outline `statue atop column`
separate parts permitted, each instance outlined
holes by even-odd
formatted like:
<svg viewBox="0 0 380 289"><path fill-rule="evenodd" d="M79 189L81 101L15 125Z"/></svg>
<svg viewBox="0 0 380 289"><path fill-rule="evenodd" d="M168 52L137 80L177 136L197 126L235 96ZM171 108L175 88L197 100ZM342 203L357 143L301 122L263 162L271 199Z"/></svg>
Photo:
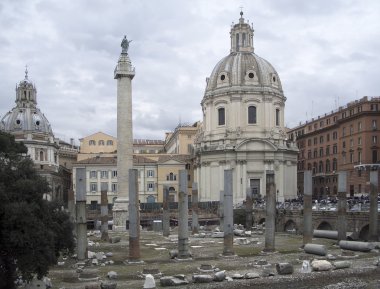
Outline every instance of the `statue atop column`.
<svg viewBox="0 0 380 289"><path fill-rule="evenodd" d="M121 43L122 50L122 54L126 54L128 53L129 43L133 41L132 40L128 41L126 37L125 35Z"/></svg>

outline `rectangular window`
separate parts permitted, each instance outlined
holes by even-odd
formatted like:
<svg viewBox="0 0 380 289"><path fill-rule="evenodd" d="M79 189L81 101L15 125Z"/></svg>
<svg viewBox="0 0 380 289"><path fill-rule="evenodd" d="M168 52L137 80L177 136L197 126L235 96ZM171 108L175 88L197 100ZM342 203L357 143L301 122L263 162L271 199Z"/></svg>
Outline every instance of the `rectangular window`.
<svg viewBox="0 0 380 289"><path fill-rule="evenodd" d="M278 109L277 108L275 114L276 112L276 126L279 126L280 124L280 110Z"/></svg>
<svg viewBox="0 0 380 289"><path fill-rule="evenodd" d="M358 162L360 162L361 164L362 159L362 155L361 151L358 151Z"/></svg>
<svg viewBox="0 0 380 289"><path fill-rule="evenodd" d="M188 144L187 147L188 154L191 154L193 150L193 145L192 144Z"/></svg>
<svg viewBox="0 0 380 289"><path fill-rule="evenodd" d="M333 140L336 140L338 136L337 132L335 132L337 131L333 132Z"/></svg>
<svg viewBox="0 0 380 289"><path fill-rule="evenodd" d="M326 156L330 155L330 146L327 146L326 149Z"/></svg>
<svg viewBox="0 0 380 289"><path fill-rule="evenodd" d="M323 155L323 148L320 148L319 155L321 158Z"/></svg>
<svg viewBox="0 0 380 289"><path fill-rule="evenodd" d="M352 153L350 153L350 163L353 163L354 161L354 154Z"/></svg>
<svg viewBox="0 0 380 289"><path fill-rule="evenodd" d="M108 171L101 171L101 178L108 178Z"/></svg>
<svg viewBox="0 0 380 289"><path fill-rule="evenodd" d="M326 136L326 140L327 142L330 141L330 134L327 134Z"/></svg>
<svg viewBox="0 0 380 289"><path fill-rule="evenodd" d="M311 146L311 139L308 139L308 146Z"/></svg>
<svg viewBox="0 0 380 289"><path fill-rule="evenodd" d="M256 107L254 106L249 106L248 109L248 123L251 124L256 124L257 120L256 119Z"/></svg>
<svg viewBox="0 0 380 289"><path fill-rule="evenodd" d="M90 171L90 178L97 178L97 171Z"/></svg>
<svg viewBox="0 0 380 289"><path fill-rule="evenodd" d="M219 108L218 111L218 125L225 125L225 108Z"/></svg>
<svg viewBox="0 0 380 289"><path fill-rule="evenodd" d="M117 192L117 183L112 183L111 187L112 191L112 192L116 193L114 192Z"/></svg>
<svg viewBox="0 0 380 289"><path fill-rule="evenodd" d="M315 149L314 152L314 158L317 158L318 154L317 149Z"/></svg>
<svg viewBox="0 0 380 289"><path fill-rule="evenodd" d="M358 131L360 132L362 129L362 123L360 122L358 122Z"/></svg>
<svg viewBox="0 0 380 289"><path fill-rule="evenodd" d="M372 137L372 142L373 144L377 144L377 136L375 135L373 136Z"/></svg>
<svg viewBox="0 0 380 289"><path fill-rule="evenodd" d="M372 153L372 163L376 163L377 161L377 150L373 150Z"/></svg>
<svg viewBox="0 0 380 289"><path fill-rule="evenodd" d="M342 133L343 138L344 137L346 132L346 128L344 127L343 126Z"/></svg>
<svg viewBox="0 0 380 289"><path fill-rule="evenodd" d="M333 154L337 154L337 146L338 145L334 144L333 149Z"/></svg>
<svg viewBox="0 0 380 289"><path fill-rule="evenodd" d="M316 136L314 139L314 144L315 146L318 142L318 140Z"/></svg>
<svg viewBox="0 0 380 289"><path fill-rule="evenodd" d="M308 159L311 159L312 154L310 150L308 152Z"/></svg>
<svg viewBox="0 0 380 289"><path fill-rule="evenodd" d="M320 136L320 144L322 144L324 140L323 136Z"/></svg>
<svg viewBox="0 0 380 289"><path fill-rule="evenodd" d="M353 133L353 127L354 126L350 125L350 135L354 134Z"/></svg>
<svg viewBox="0 0 380 289"><path fill-rule="evenodd" d="M147 170L147 177L154 177L154 170Z"/></svg>
<svg viewBox="0 0 380 289"><path fill-rule="evenodd" d="M148 182L147 185L147 190L149 191L153 191L154 189L154 183L152 182Z"/></svg>
<svg viewBox="0 0 380 289"><path fill-rule="evenodd" d="M350 139L350 147L353 147L354 146L354 142L353 139Z"/></svg>
<svg viewBox="0 0 380 289"><path fill-rule="evenodd" d="M377 121L376 120L372 120L372 129L375 130L377 129Z"/></svg>
<svg viewBox="0 0 380 289"><path fill-rule="evenodd" d="M363 144L361 142L361 137L358 137L358 145L359 145Z"/></svg>
<svg viewBox="0 0 380 289"><path fill-rule="evenodd" d="M92 146L96 145L96 144L95 140L89 140L89 145Z"/></svg>
<svg viewBox="0 0 380 289"><path fill-rule="evenodd" d="M115 178L117 177L117 170L113 170L112 173L112 177Z"/></svg>
<svg viewBox="0 0 380 289"><path fill-rule="evenodd" d="M90 191L92 192L96 192L97 190L97 183L90 183Z"/></svg>
<svg viewBox="0 0 380 289"><path fill-rule="evenodd" d="M342 143L342 148L345 148L346 146L346 144L344 140Z"/></svg>

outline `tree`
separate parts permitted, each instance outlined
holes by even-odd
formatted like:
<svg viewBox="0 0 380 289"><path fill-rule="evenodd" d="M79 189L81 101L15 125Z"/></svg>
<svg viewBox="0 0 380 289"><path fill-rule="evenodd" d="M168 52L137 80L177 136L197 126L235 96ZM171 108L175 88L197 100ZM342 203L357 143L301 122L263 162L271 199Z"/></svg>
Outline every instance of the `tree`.
<svg viewBox="0 0 380 289"><path fill-rule="evenodd" d="M61 251L66 250L72 253L74 246L74 241L72 233L72 224L67 213L61 210L60 204L43 200L43 194L49 191L48 182L37 174L32 160L26 155L27 149L22 143L16 143L14 137L4 132L0 132L0 289L5 288L10 289L15 287L14 281L20 275L26 280L31 280L36 274L39 279L48 273L49 266L55 264Z"/></svg>

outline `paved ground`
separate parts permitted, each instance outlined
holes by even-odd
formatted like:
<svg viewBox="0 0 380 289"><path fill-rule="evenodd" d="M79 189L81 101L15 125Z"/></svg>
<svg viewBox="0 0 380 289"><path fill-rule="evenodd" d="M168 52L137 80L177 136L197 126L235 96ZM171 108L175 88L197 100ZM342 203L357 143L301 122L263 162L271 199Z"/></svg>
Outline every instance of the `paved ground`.
<svg viewBox="0 0 380 289"><path fill-rule="evenodd" d="M110 232L110 236L121 236L121 242L114 244L100 241L99 237L90 235L89 239L100 244L88 248L92 252L112 252L113 256L106 259L106 261L112 260L114 264L102 266L89 265L84 268L94 274L101 280L107 280L107 272L112 271L117 272L118 276L116 280L118 289L131 288L143 288L144 279L140 276L144 269L158 269L164 276L184 274L190 281L193 273L200 273L198 269L203 263L226 271L227 277L237 273L242 274L256 272L261 274L264 267L276 275L269 277L261 277L257 279L216 282L205 284L192 284L175 287L176 288L313 288L338 289L343 288L380 288L380 268L373 265L380 255L377 251L367 253L355 252L356 256L348 257L340 257L343 251L337 247L334 240L320 239L314 239L313 243L323 244L327 246L330 254L334 255L339 260L349 260L352 264L351 268L325 272L299 273L303 259L321 258L316 256L306 254L299 248L302 244L302 236L297 235L281 234L276 234L276 252L272 254L263 254L264 242L264 235L253 235L247 239L251 244L243 245L234 244L235 257L221 257L223 250L223 239L207 237L203 238L189 237L189 245L193 258L188 261L177 261L170 259L169 251L177 248L177 233L174 229L170 238L163 237L161 233L143 230L141 234L140 245L142 264L124 264L128 257L128 234ZM79 281L75 266L76 260L68 258L63 265L52 268L49 275L55 288L76 289L83 288L91 282ZM294 266L294 273L290 275L277 275L275 268L275 263L288 262ZM264 263L268 261L268 265L258 266L257 261ZM157 288L162 288L157 277L156 282Z"/></svg>

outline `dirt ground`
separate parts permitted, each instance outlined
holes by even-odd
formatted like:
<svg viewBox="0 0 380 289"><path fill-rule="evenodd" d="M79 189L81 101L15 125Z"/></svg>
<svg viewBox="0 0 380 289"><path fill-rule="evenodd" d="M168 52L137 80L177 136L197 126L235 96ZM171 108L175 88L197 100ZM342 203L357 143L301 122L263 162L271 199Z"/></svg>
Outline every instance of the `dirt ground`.
<svg viewBox="0 0 380 289"><path fill-rule="evenodd" d="M352 288L380 288L380 268L373 265L380 257L378 250L367 253L355 252L353 256L342 256L342 250L337 246L335 240L321 239L313 239L313 243L326 245L329 254L333 255L337 260L348 260L353 263L350 268L324 272L300 273L303 260L322 259L327 258L306 254L300 248L302 244L302 235L276 234L276 253L264 254L262 251L264 247L264 235L254 235L246 238L250 244L242 245L234 244L235 256L229 257L222 256L223 248L223 238L196 238L189 234L189 249L192 255L192 260L180 261L170 259L169 251L177 249L178 236L175 228L169 237L163 237L161 232L142 230L140 240L141 264L127 264L129 252L128 239L128 233L119 233L110 231L110 236L121 236L121 242L113 244L101 241L97 236L89 236L89 240L99 244L88 247L88 251L110 253L114 256L108 258L102 262L113 260L113 264L101 265L91 265L91 259L87 264L84 270L92 273L99 278L98 285L102 281L108 280L107 273L114 270L118 276L116 280L118 289L131 288L143 288L144 282L142 275L143 270L156 269L164 276L172 276L178 274L184 274L190 283L183 286L178 286L174 288L277 288L321 288L329 289ZM76 259L68 258L63 265L57 266L51 269L49 274L54 288L76 289L83 288L94 281L80 281L76 270ZM231 277L235 273L242 274L256 272L260 274L263 270L272 272L275 276L208 283L191 283L193 274L202 274L199 269L204 264L226 271L226 275ZM290 275L278 275L275 268L275 263L290 262L294 267L294 273ZM158 276L155 280L157 288L161 288ZM201 231L207 235L211 231ZM268 265L259 265L267 261Z"/></svg>

